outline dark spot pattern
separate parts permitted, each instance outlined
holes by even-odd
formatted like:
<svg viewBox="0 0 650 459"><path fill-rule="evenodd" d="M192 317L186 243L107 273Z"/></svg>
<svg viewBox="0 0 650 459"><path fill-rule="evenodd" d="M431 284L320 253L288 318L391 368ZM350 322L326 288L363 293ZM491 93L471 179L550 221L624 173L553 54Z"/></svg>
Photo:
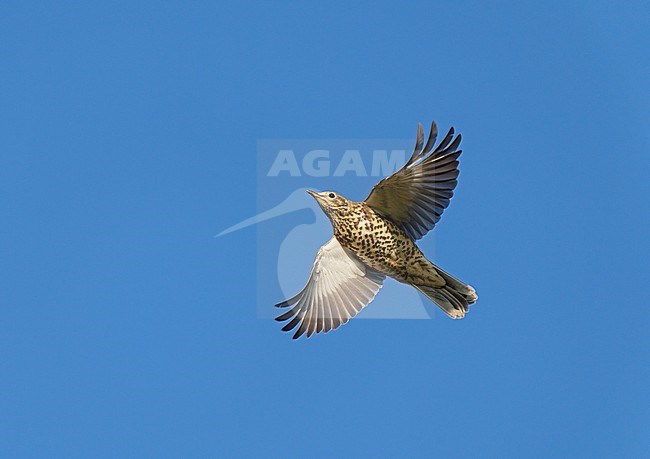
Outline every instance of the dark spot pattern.
<svg viewBox="0 0 650 459"><path fill-rule="evenodd" d="M364 203L347 201L346 205L342 205L332 210L329 216L333 226L335 236L342 245L357 255L361 261L372 268L401 282L405 282L436 287L444 285L444 280L440 277L432 264L427 260L411 238L395 224L389 220L378 215L374 210Z"/></svg>

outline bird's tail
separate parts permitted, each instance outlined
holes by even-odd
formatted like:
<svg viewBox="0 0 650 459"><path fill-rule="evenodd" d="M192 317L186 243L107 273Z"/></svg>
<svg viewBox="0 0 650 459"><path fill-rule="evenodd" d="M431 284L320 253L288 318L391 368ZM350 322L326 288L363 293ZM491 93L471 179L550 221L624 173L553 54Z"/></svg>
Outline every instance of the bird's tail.
<svg viewBox="0 0 650 459"><path fill-rule="evenodd" d="M447 284L442 287L434 287L422 285L412 285L417 289L435 303L450 317L454 319L460 319L468 312L469 306L477 301L478 297L474 288L457 279L436 266L434 267Z"/></svg>

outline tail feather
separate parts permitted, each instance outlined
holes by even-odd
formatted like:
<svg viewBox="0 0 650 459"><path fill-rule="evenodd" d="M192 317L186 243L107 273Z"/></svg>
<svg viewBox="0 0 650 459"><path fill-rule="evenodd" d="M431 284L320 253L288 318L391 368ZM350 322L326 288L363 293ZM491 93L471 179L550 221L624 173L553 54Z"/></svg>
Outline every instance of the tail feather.
<svg viewBox="0 0 650 459"><path fill-rule="evenodd" d="M435 303L450 317L454 319L461 319L469 310L469 306L477 301L478 297L474 288L466 284L450 275L436 266L438 273L442 276L446 283L443 287L435 287L420 285L412 285L417 289Z"/></svg>
<svg viewBox="0 0 650 459"><path fill-rule="evenodd" d="M473 304L477 301L478 297L474 288L468 284L465 283L452 276L437 266L435 268L443 279L446 281L447 285L460 294L466 297L469 304Z"/></svg>

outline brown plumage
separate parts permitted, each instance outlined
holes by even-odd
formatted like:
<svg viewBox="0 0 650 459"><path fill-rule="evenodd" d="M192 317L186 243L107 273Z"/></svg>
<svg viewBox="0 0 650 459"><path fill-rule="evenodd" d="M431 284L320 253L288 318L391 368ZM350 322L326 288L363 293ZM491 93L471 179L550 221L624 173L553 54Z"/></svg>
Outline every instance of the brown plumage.
<svg viewBox="0 0 650 459"><path fill-rule="evenodd" d="M287 331L299 326L293 338L338 328L374 299L386 275L413 286L442 308L452 318L462 318L478 297L472 287L451 276L426 259L414 242L434 227L450 200L457 182L460 135L454 137L453 127L434 151L437 128L433 122L429 138L425 146L422 128L419 124L416 145L412 156L400 170L377 184L364 202L351 201L334 192L310 192L332 223L334 237L319 250L308 283L302 291L292 298L276 306L281 307L294 306L288 311L275 319L281 321L290 320L282 329Z"/></svg>

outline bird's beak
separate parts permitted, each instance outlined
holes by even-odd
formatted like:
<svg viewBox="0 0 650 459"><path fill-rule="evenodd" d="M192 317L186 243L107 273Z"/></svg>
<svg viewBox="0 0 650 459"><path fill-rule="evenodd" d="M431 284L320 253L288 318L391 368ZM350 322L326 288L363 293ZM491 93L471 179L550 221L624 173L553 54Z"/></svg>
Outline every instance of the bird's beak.
<svg viewBox="0 0 650 459"><path fill-rule="evenodd" d="M317 192L312 190L306 190L308 194L312 196L321 208L321 209L326 210L326 206L323 198L320 193Z"/></svg>

